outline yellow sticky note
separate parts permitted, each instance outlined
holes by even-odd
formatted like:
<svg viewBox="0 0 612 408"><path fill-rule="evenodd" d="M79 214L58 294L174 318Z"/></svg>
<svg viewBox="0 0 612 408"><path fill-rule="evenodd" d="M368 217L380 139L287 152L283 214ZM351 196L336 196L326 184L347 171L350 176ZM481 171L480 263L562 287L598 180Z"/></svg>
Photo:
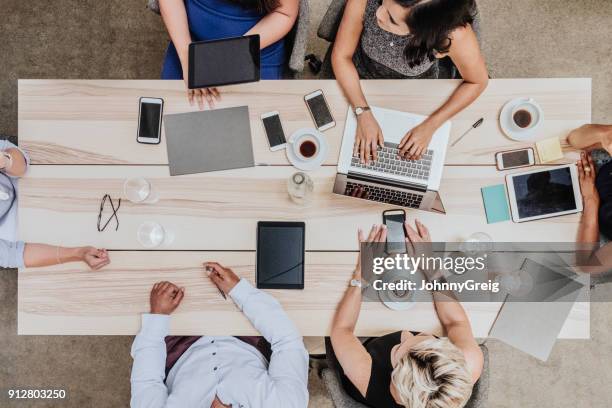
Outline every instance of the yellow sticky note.
<svg viewBox="0 0 612 408"><path fill-rule="evenodd" d="M536 142L536 146L541 163L546 163L562 159L564 158L559 138L555 137Z"/></svg>

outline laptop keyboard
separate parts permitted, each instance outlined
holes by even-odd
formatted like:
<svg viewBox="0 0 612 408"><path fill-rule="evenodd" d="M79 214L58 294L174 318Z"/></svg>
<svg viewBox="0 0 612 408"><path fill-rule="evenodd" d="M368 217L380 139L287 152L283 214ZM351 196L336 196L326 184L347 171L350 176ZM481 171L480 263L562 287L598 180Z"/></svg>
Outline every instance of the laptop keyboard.
<svg viewBox="0 0 612 408"><path fill-rule="evenodd" d="M364 169L402 176L410 177L419 180L427 181L429 177L433 155L433 150L427 149L420 160L416 160L398 159L399 151L397 144L385 142L383 147L378 147L378 159L375 161L371 161L368 165L361 163L359 157L353 156L351 160L351 167Z"/></svg>
<svg viewBox="0 0 612 408"><path fill-rule="evenodd" d="M376 186L374 186L359 184L348 181L346 185L345 195L350 196L352 192L360 187L364 194L361 198L367 199L373 201L413 208L419 208L424 195L422 195L403 191L399 191Z"/></svg>

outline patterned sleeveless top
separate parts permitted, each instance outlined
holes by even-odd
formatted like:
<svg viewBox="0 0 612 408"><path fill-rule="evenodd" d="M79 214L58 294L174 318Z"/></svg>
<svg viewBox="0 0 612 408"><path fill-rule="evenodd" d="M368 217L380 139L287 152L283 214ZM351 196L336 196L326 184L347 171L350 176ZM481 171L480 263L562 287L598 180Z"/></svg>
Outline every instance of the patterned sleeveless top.
<svg viewBox="0 0 612 408"><path fill-rule="evenodd" d="M380 0L367 0L363 21L363 29L358 46L353 57L353 61L361 79L373 79L438 78L439 70L437 59L432 60L426 59L420 64L411 68L404 55L404 50L412 35L399 35L386 31L379 26L375 13L380 5Z"/></svg>

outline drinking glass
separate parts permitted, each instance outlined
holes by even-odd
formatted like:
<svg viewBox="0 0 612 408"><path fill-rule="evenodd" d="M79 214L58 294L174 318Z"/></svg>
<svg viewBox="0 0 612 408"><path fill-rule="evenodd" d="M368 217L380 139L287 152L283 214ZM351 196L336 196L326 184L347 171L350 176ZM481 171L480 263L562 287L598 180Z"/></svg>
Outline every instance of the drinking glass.
<svg viewBox="0 0 612 408"><path fill-rule="evenodd" d="M314 184L311 178L306 174L302 172L295 172L289 179L287 184L288 190L289 195L292 201L300 205L309 205L313 198Z"/></svg>
<svg viewBox="0 0 612 408"><path fill-rule="evenodd" d="M461 243L461 252L472 255L483 254L489 252L493 249L493 238L489 235L483 232L478 232L471 235L465 240Z"/></svg>
<svg viewBox="0 0 612 408"><path fill-rule="evenodd" d="M143 178L137 177L139 178L131 178L125 181L124 186L124 193L126 197L129 201L133 203L137 203L150 202L153 196L153 191L152 184L147 180Z"/></svg>
<svg viewBox="0 0 612 408"><path fill-rule="evenodd" d="M148 248L155 248L159 246L164 242L165 236L165 231L163 227L158 223L153 221L148 221L140 225L137 232L137 237L138 241L143 247Z"/></svg>

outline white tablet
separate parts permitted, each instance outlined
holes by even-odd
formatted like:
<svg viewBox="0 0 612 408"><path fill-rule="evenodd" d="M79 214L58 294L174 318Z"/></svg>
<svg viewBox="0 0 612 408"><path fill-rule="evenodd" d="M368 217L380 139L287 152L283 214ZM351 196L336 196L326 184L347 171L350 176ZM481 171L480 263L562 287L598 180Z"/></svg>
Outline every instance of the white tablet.
<svg viewBox="0 0 612 408"><path fill-rule="evenodd" d="M582 202L576 165L568 165L508 175L506 177L506 181L513 222L522 222L581 212L582 208Z"/></svg>

